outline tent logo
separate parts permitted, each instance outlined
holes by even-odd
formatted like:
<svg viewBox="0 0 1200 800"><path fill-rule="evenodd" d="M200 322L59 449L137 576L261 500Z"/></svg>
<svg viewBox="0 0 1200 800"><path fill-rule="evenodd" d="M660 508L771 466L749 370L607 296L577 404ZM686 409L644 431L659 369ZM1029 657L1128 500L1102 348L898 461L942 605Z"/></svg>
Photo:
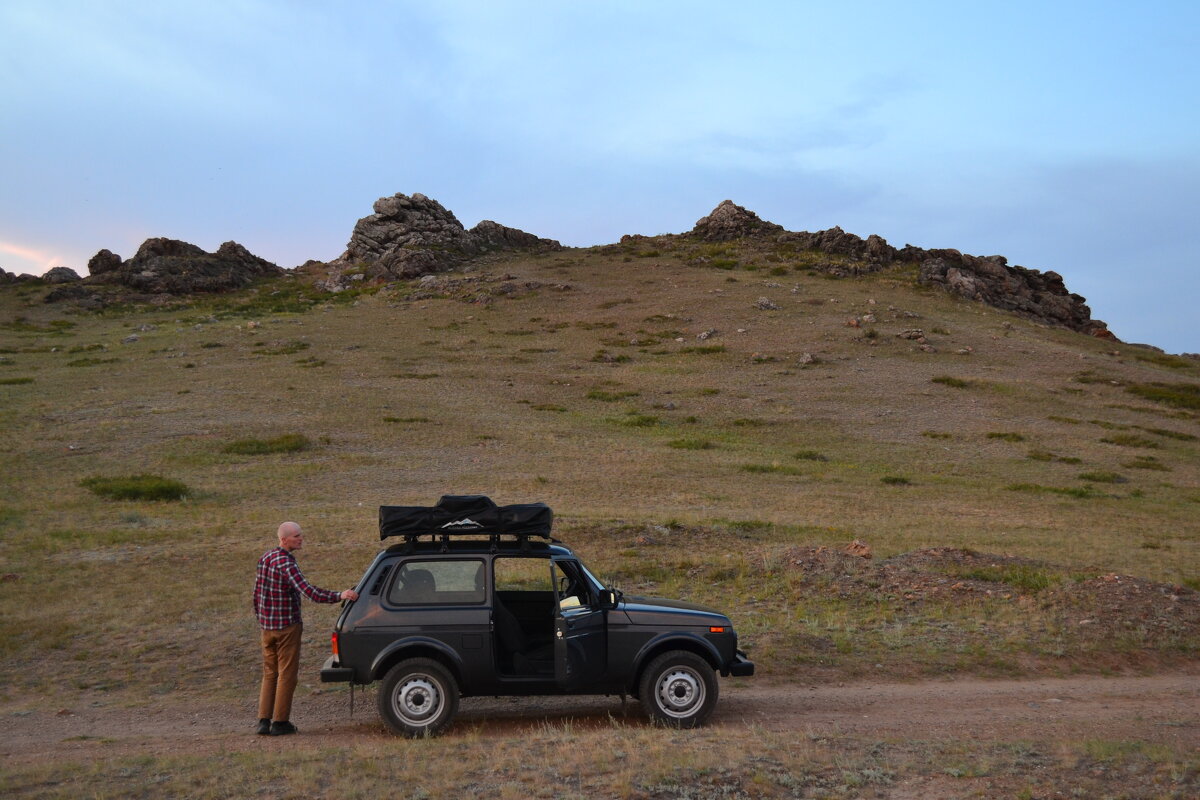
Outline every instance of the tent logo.
<svg viewBox="0 0 1200 800"><path fill-rule="evenodd" d="M483 525L469 518L463 518L463 519L447 523L442 526L442 529L451 528L482 528Z"/></svg>

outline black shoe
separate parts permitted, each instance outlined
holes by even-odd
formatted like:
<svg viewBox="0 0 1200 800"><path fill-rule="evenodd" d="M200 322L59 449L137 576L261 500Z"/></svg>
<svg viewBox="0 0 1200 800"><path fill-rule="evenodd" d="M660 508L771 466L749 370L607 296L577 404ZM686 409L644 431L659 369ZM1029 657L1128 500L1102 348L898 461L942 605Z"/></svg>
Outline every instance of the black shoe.
<svg viewBox="0 0 1200 800"><path fill-rule="evenodd" d="M275 721L270 724L269 735L274 736L288 735L298 733L298 729L289 721Z"/></svg>
<svg viewBox="0 0 1200 800"><path fill-rule="evenodd" d="M268 718L263 718L258 721L256 731L257 735L267 735L270 733L271 725L271 720Z"/></svg>

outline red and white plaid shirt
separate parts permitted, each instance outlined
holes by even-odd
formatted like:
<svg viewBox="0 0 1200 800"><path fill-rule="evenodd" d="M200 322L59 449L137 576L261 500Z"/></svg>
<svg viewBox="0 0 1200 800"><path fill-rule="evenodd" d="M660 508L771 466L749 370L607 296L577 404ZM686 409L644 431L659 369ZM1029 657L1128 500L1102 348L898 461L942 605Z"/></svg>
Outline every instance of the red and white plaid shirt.
<svg viewBox="0 0 1200 800"><path fill-rule="evenodd" d="M305 579L293 555L283 547L276 547L263 555L258 562L253 597L253 606L260 626L265 630L280 630L301 621L301 593L317 603L337 603L341 598L340 593L315 587Z"/></svg>

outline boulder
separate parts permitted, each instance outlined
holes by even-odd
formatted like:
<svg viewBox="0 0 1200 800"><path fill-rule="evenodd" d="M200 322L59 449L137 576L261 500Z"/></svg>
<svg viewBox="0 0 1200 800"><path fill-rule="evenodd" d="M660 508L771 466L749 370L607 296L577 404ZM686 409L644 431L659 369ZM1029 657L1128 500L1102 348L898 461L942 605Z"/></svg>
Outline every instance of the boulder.
<svg viewBox="0 0 1200 800"><path fill-rule="evenodd" d="M212 254L190 243L166 238L151 238L144 242L133 257L123 262L109 250L101 250L89 260L89 282L117 284L143 292L174 295L198 292L221 292L244 287L259 278L281 275L284 271L276 265L254 255L236 242L225 242Z"/></svg>
<svg viewBox="0 0 1200 800"><path fill-rule="evenodd" d="M373 206L373 214L359 220L355 226L345 252L328 265L330 275L340 275L348 269L363 267L370 278L389 279L411 278L442 271L492 250L533 249L561 249L560 243L488 220L483 221L468 231L451 212L435 200L419 193L410 196L399 194L378 199Z"/></svg>
<svg viewBox="0 0 1200 800"><path fill-rule="evenodd" d="M50 284L61 284L78 282L82 278L73 270L64 266L59 266L49 269L42 277L43 282Z"/></svg>
<svg viewBox="0 0 1200 800"><path fill-rule="evenodd" d="M106 249L102 249L93 256L89 261L87 266L89 275L94 276L115 272L121 267L122 263L120 256Z"/></svg>
<svg viewBox="0 0 1200 800"><path fill-rule="evenodd" d="M749 237L754 237L784 233L785 229L781 226L761 219L757 214L726 199L719 204L709 215L698 220L690 234L705 241L720 242Z"/></svg>

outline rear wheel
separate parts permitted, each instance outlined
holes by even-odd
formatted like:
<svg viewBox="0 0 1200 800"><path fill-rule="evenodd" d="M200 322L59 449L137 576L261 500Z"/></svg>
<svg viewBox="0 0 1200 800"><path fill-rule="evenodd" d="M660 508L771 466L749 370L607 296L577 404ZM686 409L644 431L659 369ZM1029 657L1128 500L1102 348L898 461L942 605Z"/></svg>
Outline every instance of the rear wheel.
<svg viewBox="0 0 1200 800"><path fill-rule="evenodd" d="M704 658L688 651L670 651L655 658L643 673L639 687L640 702L652 720L677 728L692 728L703 724L712 713L718 698L718 685L714 670Z"/></svg>
<svg viewBox="0 0 1200 800"><path fill-rule="evenodd" d="M412 737L433 735L444 729L452 720L458 708L459 694L456 682L448 670L435 660L424 658L415 658L398 663L385 676L378 698L379 714L393 731Z"/></svg>

